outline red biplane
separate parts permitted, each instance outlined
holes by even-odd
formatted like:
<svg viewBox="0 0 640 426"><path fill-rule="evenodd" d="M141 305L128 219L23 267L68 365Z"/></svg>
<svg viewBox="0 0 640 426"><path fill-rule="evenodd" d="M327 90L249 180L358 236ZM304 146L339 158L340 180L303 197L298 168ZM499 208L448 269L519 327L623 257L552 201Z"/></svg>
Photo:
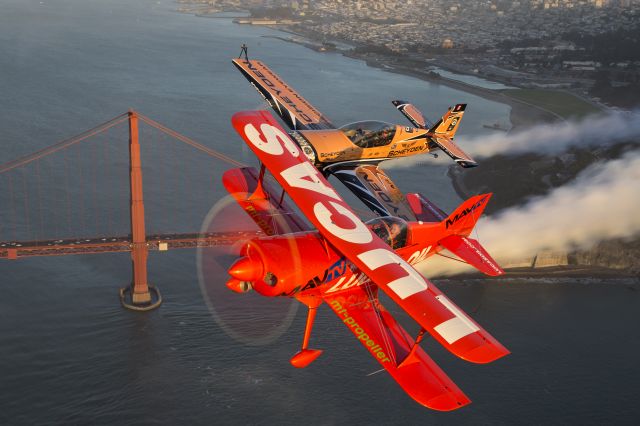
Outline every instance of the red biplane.
<svg viewBox="0 0 640 426"><path fill-rule="evenodd" d="M445 247L487 275L501 275L503 271L477 241L468 236L491 196L487 194L472 197L448 216L420 194L408 194L407 202L416 220L407 221L399 217L381 217L363 223L271 115L266 110L235 113L232 119L233 125L262 163L261 169L243 168L228 170L222 178L226 188L266 235L246 242L240 252L241 257L229 268L228 288L240 293L253 290L265 296L291 296L309 307L301 350L291 358L291 364L299 368L306 367L323 352L308 347L317 308L325 301L356 338L413 399L427 407L438 410L455 410L471 401L434 362L419 345L426 331L452 353L465 360L476 363L488 363L506 355L510 352L411 266ZM379 288L422 327L416 338L410 336L381 304L378 298ZM284 198L285 191L315 228L310 227ZM265 178L266 169L272 174L282 191Z"/></svg>

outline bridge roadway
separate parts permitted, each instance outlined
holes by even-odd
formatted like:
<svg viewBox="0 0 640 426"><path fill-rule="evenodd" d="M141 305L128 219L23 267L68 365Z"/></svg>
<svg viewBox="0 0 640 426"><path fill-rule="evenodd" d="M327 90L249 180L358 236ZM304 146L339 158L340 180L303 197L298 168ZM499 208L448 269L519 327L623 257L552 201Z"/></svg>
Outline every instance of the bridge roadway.
<svg viewBox="0 0 640 426"><path fill-rule="evenodd" d="M106 253L111 252L127 252L132 250L131 235L116 237L101 237L59 240L0 242L0 259L15 259L24 257ZM219 245L231 245L238 241L254 238L263 234L259 232L241 232L194 233L188 234L160 234L147 236L146 242L149 250L162 251L173 249L208 247Z"/></svg>

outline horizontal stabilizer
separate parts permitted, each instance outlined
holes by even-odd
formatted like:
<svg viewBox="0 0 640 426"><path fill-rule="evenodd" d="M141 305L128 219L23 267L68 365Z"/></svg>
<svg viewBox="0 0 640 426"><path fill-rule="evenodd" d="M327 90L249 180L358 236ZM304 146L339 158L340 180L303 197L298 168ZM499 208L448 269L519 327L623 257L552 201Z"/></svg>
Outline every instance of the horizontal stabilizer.
<svg viewBox="0 0 640 426"><path fill-rule="evenodd" d="M446 374L426 353L419 345L415 346L414 338L409 335L380 303L371 288L366 289L361 285L339 295L324 296L327 303L338 317L370 353L414 400L428 408L444 411L454 410L468 404L470 400Z"/></svg>
<svg viewBox="0 0 640 426"><path fill-rule="evenodd" d="M452 139L446 136L433 135L431 139L439 148L453 159L457 163L462 167L467 168L476 167L478 164L472 157L467 154L457 145L452 141Z"/></svg>
<svg viewBox="0 0 640 426"><path fill-rule="evenodd" d="M463 260L483 273L490 276L498 276L505 273L484 248L480 244L477 240L466 237L462 237L457 235L451 235L439 241L439 244Z"/></svg>
<svg viewBox="0 0 640 426"><path fill-rule="evenodd" d="M485 274L491 276L497 276L505 273L497 263L481 245L479 241L466 237L475 224L491 195L486 193L487 198L483 195L474 197L466 202L450 217L437 206L421 194L409 193L406 198L418 220L425 222L444 222L446 227L446 219L450 221L449 229L447 229L446 236L438 241L440 245L456 255L461 259ZM460 232L466 235L455 235Z"/></svg>
<svg viewBox="0 0 640 426"><path fill-rule="evenodd" d="M283 197L283 190L277 191L274 186L264 179L259 180L259 172L252 167L227 170L223 175L223 184L227 190L256 223L266 235L279 235L294 232L307 231L312 229L293 209Z"/></svg>

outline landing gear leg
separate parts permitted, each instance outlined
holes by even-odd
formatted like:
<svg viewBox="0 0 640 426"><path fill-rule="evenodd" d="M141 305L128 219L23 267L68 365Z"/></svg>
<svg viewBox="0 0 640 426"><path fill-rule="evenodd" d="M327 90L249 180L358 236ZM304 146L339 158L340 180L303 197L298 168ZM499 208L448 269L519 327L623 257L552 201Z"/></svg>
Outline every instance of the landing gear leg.
<svg viewBox="0 0 640 426"><path fill-rule="evenodd" d="M322 350L308 348L313 325L317 311L317 309L321 302L309 305L308 306L308 312L303 341L301 350L291 358L290 363L297 368L302 368L306 367L321 355Z"/></svg>

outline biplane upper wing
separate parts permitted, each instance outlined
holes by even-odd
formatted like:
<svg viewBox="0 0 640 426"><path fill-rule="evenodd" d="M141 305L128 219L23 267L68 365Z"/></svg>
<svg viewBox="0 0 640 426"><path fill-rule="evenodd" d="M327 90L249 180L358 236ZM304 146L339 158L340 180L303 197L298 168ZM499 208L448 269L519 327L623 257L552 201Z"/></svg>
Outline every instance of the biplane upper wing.
<svg viewBox="0 0 640 426"><path fill-rule="evenodd" d="M361 221L321 174L306 158L299 148L267 111L249 111L235 114L232 118L233 125L249 146L282 186L304 214L326 240L347 257L358 269L365 274L395 302L447 349L461 358L472 362L485 363L493 361L509 353L498 341L476 323L379 238Z"/></svg>
<svg viewBox="0 0 640 426"><path fill-rule="evenodd" d="M286 83L261 61L237 58L233 60L234 64L260 93L273 109L285 122L293 130L302 130L309 129L313 130L328 129L335 129L334 125L322 114L297 92Z"/></svg>
<svg viewBox="0 0 640 426"><path fill-rule="evenodd" d="M411 209L404 195L387 175L377 165L365 165L351 164L332 169L331 173L335 176L355 195L368 207L376 213L382 216L391 216L400 217L408 221L417 220Z"/></svg>
<svg viewBox="0 0 640 426"><path fill-rule="evenodd" d="M453 410L468 404L470 400L428 355L400 325L378 300L376 285L369 283L362 286L353 287L346 291L335 294L325 294L324 299L333 311L361 343L411 397L428 408L445 411Z"/></svg>

